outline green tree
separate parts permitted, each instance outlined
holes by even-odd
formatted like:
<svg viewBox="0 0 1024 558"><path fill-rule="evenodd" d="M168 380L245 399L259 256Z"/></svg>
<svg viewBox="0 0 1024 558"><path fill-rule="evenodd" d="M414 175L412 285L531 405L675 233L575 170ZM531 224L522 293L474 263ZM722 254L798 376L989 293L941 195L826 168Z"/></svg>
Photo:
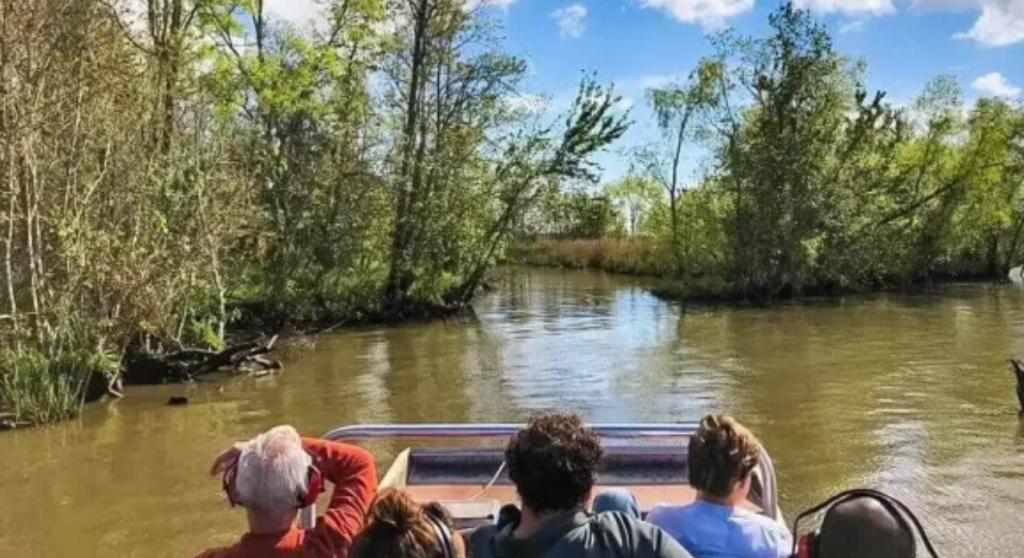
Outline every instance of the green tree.
<svg viewBox="0 0 1024 558"><path fill-rule="evenodd" d="M728 124L718 152L724 180L734 203L732 226L734 276L744 291L757 298L770 299L784 292L799 292L812 277L824 242L824 221L836 186L828 180L848 111L853 107L854 71L844 58L834 51L829 35L808 13L786 4L768 19L774 33L766 39L744 40L725 35L719 39L720 59L736 59L736 66L718 74L733 76L720 92L725 112L721 118ZM741 112L729 103L738 97L749 102Z"/></svg>
<svg viewBox="0 0 1024 558"><path fill-rule="evenodd" d="M662 142L640 148L635 156L640 167L646 175L659 183L668 196L671 235L670 239L672 247L679 247L678 203L684 189L681 174L684 147L694 136L694 121L718 105L719 99L715 92L722 70L721 62L713 59L706 59L701 61L696 70L690 75L685 84L674 83L662 88L651 88L646 93L648 101L656 116L658 126L663 136Z"/></svg>
<svg viewBox="0 0 1024 558"><path fill-rule="evenodd" d="M398 33L401 43L388 67L389 99L397 129L390 158L394 169L391 180L394 212L390 260L384 298L390 313L397 314L425 305L463 306L472 299L486 271L501 254L506 241L525 213L561 179L594 179L590 156L620 137L626 129L626 116L615 112L616 96L589 79L583 81L575 103L560 125L531 130L514 126L519 117L504 101L525 76L526 63L497 49L494 24L477 11L466 11L463 2L452 0L406 0L398 5L404 27Z"/></svg>
<svg viewBox="0 0 1024 558"><path fill-rule="evenodd" d="M658 185L650 179L631 175L605 186L603 191L607 197L614 202L626 220L629 235L635 236L645 232L645 220L649 212L659 203L663 203L664 196Z"/></svg>

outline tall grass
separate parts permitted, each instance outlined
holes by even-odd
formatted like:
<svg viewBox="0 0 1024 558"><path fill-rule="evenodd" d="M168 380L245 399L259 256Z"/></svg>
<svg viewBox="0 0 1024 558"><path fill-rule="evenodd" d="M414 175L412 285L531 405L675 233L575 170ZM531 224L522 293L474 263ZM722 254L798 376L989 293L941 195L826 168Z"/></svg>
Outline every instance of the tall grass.
<svg viewBox="0 0 1024 558"><path fill-rule="evenodd" d="M735 284L723 279L722 274L707 271L713 262L707 258L693 257L683 261L678 267L673 265L673 259L664 245L651 238L605 238L599 239L566 240L544 239L518 245L512 253L516 263L534 266L600 270L613 273L657 277L663 279L651 291L656 295L666 298L696 302L738 301L745 299L744 294Z"/></svg>
<svg viewBox="0 0 1024 558"><path fill-rule="evenodd" d="M528 265L582 269L597 269L615 273L636 275L665 276L671 272L671 259L656 241L636 238L628 239L603 238L598 239L564 240L542 239L518 246L514 255L518 262Z"/></svg>
<svg viewBox="0 0 1024 558"><path fill-rule="evenodd" d="M92 374L107 374L118 368L117 360L110 355L95 352L81 351L60 352L55 356L50 356L35 348L7 348L0 352L0 412L13 418L14 422L36 424L55 422L77 416L82 407L88 383Z"/></svg>

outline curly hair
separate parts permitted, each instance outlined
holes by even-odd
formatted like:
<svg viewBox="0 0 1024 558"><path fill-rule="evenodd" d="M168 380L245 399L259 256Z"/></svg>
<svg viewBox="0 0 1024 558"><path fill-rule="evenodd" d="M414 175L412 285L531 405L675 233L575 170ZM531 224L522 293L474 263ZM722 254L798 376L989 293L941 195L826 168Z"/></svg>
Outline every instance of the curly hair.
<svg viewBox="0 0 1024 558"><path fill-rule="evenodd" d="M688 475L691 486L704 494L717 498L726 498L731 494L736 483L748 476L757 464L760 454L760 444L756 437L745 427L730 416L720 415L708 415L701 420L699 428L690 438L688 448Z"/></svg>
<svg viewBox="0 0 1024 558"><path fill-rule="evenodd" d="M514 483L524 506L537 513L568 511L584 507L596 482L597 472L603 456L601 441L597 434L585 426L580 416L575 414L542 414L532 418L526 427L512 437L504 454L510 477Z"/></svg>
<svg viewBox="0 0 1024 558"><path fill-rule="evenodd" d="M445 558L444 546L426 515L431 514L448 526L451 532L456 533L449 515L439 504L419 504L404 492L391 488L381 491L369 509L364 529L354 539L350 553L351 558Z"/></svg>

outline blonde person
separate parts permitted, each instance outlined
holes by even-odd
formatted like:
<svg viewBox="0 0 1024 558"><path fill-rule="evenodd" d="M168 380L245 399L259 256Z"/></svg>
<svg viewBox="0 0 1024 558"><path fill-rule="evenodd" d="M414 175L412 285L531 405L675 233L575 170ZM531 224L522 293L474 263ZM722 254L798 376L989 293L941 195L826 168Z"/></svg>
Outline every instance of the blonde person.
<svg viewBox="0 0 1024 558"><path fill-rule="evenodd" d="M692 554L700 558L788 558L792 547L792 537L785 525L743 507L751 488L752 473L759 460L760 445L755 436L745 427L729 416L709 415L702 420L698 429L690 438L688 448L689 483L697 492L697 500L687 505L659 505L650 511L647 520L664 530Z"/></svg>

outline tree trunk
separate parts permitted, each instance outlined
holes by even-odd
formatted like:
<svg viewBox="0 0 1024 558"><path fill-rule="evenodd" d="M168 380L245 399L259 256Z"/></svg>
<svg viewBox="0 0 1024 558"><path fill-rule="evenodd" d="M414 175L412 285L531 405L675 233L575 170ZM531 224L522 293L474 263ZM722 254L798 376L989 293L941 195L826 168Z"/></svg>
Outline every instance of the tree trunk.
<svg viewBox="0 0 1024 558"><path fill-rule="evenodd" d="M685 135L692 110L689 106L685 111L678 130L672 167L671 181L669 190L670 204L671 241L675 272L678 276L681 270L679 238L679 230L677 209L679 193L679 168L681 161L681 152L685 139Z"/></svg>
<svg viewBox="0 0 1024 558"><path fill-rule="evenodd" d="M411 71L403 133L402 159L396 188L394 228L392 235L392 251L390 261L389 275L385 297L387 304L393 312L399 311L410 285L407 257L410 220L411 172L416 156L416 138L420 115L420 95L425 65L428 26L431 11L428 0L409 0L415 21L411 67Z"/></svg>
<svg viewBox="0 0 1024 558"><path fill-rule="evenodd" d="M1019 247L1019 243L1024 229L1024 213L1017 216L1014 229L1014 234L1006 253L1002 263L1002 274L1004 278L1016 262L1015 261Z"/></svg>
<svg viewBox="0 0 1024 558"><path fill-rule="evenodd" d="M999 254L999 236L997 232L992 232L989 236L986 257L986 273L988 278L995 279L1006 276L1001 272L1001 264Z"/></svg>

